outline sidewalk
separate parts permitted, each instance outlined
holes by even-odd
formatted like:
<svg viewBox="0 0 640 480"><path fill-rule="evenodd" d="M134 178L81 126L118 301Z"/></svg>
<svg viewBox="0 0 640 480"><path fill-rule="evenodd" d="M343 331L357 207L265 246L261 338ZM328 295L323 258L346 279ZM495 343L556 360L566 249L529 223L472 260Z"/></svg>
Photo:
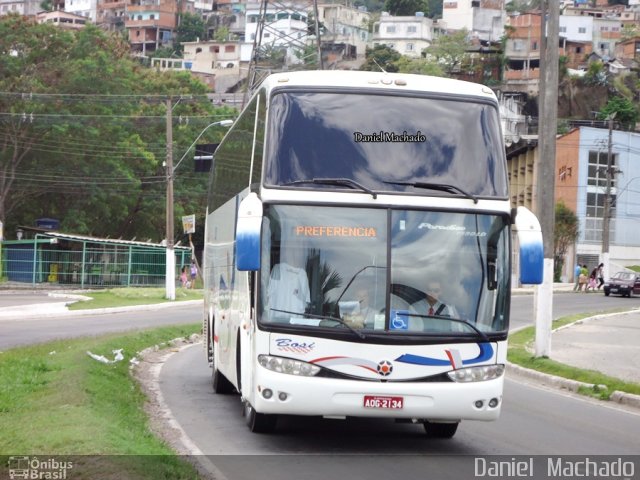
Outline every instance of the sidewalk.
<svg viewBox="0 0 640 480"><path fill-rule="evenodd" d="M607 375L629 382L640 383L640 309L624 313L593 316L558 329L552 335L551 358L562 363L580 368L599 371Z"/></svg>

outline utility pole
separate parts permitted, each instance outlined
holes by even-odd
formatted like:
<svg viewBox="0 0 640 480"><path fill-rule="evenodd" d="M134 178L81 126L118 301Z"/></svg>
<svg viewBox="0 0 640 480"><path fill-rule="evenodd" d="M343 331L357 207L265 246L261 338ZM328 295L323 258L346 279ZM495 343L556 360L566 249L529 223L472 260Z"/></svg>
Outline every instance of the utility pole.
<svg viewBox="0 0 640 480"><path fill-rule="evenodd" d="M321 41L320 37L321 37L319 17L319 13L317 0L313 0L313 4L315 20L316 42L317 65L317 69L324 70L324 66L322 56L321 45Z"/></svg>
<svg viewBox="0 0 640 480"><path fill-rule="evenodd" d="M175 257L173 240L174 238L174 203L173 180L173 150L172 145L173 141L172 136L172 100L169 96L166 101L166 160L165 164L166 170L166 180L167 184L166 189L166 272L165 276L166 294L166 298L170 300L175 300Z"/></svg>
<svg viewBox="0 0 640 480"><path fill-rule="evenodd" d="M611 195L612 181L614 174L612 147L612 142L613 120L615 116L615 112L607 116L608 122L608 153L607 158L606 181L604 204L603 226L602 235L602 250L601 261L604 265L604 270L603 274L606 278L609 274L609 257L610 235L611 205Z"/></svg>
<svg viewBox="0 0 640 480"><path fill-rule="evenodd" d="M541 14L541 81L539 99L540 120L539 125L539 160L536 190L537 194L536 207L542 230L544 246L544 264L543 283L535 288L535 322L536 328L535 357L549 356L551 348L551 329L553 314L554 239L555 206L554 204L558 90L559 68L559 2L555 0L543 0Z"/></svg>

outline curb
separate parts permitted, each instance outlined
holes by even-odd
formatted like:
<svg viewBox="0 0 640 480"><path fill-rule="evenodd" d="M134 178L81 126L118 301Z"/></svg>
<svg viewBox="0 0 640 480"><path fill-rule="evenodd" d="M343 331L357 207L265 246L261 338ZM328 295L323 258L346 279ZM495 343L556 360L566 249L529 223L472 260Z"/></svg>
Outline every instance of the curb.
<svg viewBox="0 0 640 480"><path fill-rule="evenodd" d="M27 306L16 306L3 308L0 312L0 320L14 320L18 321L25 318L40 317L79 316L96 315L114 313L121 313L140 310L157 310L179 306L186 306L203 304L203 300L183 300L170 302L105 308L76 310L70 311L67 307L70 303L75 303L78 299L72 301L36 304Z"/></svg>
<svg viewBox="0 0 640 480"><path fill-rule="evenodd" d="M507 372L553 387L558 389L570 391L577 394L581 387L593 389L595 385L552 375L525 368L507 361ZM633 408L640 409L640 395L637 395L615 390L610 396L609 401L628 406Z"/></svg>

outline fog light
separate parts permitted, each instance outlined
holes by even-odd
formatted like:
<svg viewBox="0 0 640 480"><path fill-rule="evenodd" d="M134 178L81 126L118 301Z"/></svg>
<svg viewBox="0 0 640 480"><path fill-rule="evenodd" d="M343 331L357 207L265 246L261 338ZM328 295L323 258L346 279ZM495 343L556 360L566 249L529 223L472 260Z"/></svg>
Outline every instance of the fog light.
<svg viewBox="0 0 640 480"><path fill-rule="evenodd" d="M262 394L265 399L269 399L272 397L273 393L271 389L266 388L266 389L263 390Z"/></svg>
<svg viewBox="0 0 640 480"><path fill-rule="evenodd" d="M492 398L489 402L488 404L490 408L494 408L498 406L499 402L500 401L496 398Z"/></svg>
<svg viewBox="0 0 640 480"><path fill-rule="evenodd" d="M280 401L286 401L288 397L288 394L284 392L279 392L278 397Z"/></svg>
<svg viewBox="0 0 640 480"><path fill-rule="evenodd" d="M476 401L475 402L475 407L479 409L483 407L484 403L482 400L478 400Z"/></svg>

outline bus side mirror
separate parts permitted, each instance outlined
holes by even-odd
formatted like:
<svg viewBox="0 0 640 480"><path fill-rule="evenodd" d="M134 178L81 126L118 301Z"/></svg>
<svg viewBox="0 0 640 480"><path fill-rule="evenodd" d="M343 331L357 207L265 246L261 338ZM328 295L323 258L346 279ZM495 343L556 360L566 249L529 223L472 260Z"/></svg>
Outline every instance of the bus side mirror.
<svg viewBox="0 0 640 480"><path fill-rule="evenodd" d="M523 284L541 284L543 280L544 254L543 247L543 240L540 223L537 218L530 210L522 206L518 206L515 221L515 230L517 231L518 241L520 248L519 254L520 264L520 282Z"/></svg>
<svg viewBox="0 0 640 480"><path fill-rule="evenodd" d="M261 251L260 242L260 237L262 221L263 209L262 203L256 193L250 193L241 202L239 206L237 223L236 228L236 268L240 271L257 271L260 267L260 255Z"/></svg>

